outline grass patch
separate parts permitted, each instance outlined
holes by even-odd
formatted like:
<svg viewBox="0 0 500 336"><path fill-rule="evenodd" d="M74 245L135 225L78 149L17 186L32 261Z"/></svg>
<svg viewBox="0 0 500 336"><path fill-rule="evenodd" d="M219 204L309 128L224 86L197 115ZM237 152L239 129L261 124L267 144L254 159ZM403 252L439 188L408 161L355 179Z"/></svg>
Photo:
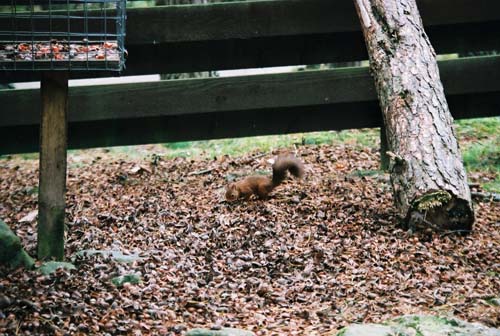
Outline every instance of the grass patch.
<svg viewBox="0 0 500 336"><path fill-rule="evenodd" d="M227 155L235 157L244 155L250 152L269 152L275 149L282 148L292 149L296 146L329 144L333 145L348 144L353 146L379 148L379 128L368 129L301 133L283 135L263 136L227 139L168 143L157 147L165 157L216 157ZM492 192L500 192L500 117L483 118L460 120L455 123L455 129L461 148L464 163L468 172L473 173L488 173L490 176L488 181L481 181L482 187L486 190ZM125 155L127 158L140 159L151 155L151 151L139 146L123 146L100 149L109 154ZM14 157L24 159L38 159L38 153L11 155L0 156L0 160ZM83 153L78 150L70 150L69 154Z"/></svg>
<svg viewBox="0 0 500 336"><path fill-rule="evenodd" d="M39 156L38 153L22 153L20 154L10 154L0 155L0 160L9 160L15 158L19 158L25 160L38 160Z"/></svg>
<svg viewBox="0 0 500 336"><path fill-rule="evenodd" d="M468 172L479 172L488 173L493 175L493 179L489 181L481 183L484 189L491 192L500 192L500 117L494 117L492 118L484 118L464 120L456 122L456 129L461 148L462 155L465 166Z"/></svg>
<svg viewBox="0 0 500 336"><path fill-rule="evenodd" d="M500 135L498 133L500 129L500 117L493 117L489 118L483 118L469 119L459 120L455 122L455 130L457 131L457 135L459 139L464 139L471 138L480 139L492 137L497 137Z"/></svg>
<svg viewBox="0 0 500 336"><path fill-rule="evenodd" d="M482 186L485 190L498 193L500 190L500 143L498 135L495 139L487 139L483 141L473 143L462 149L463 158L467 171L472 172L485 172L493 174L493 180L482 183Z"/></svg>
<svg viewBox="0 0 500 336"><path fill-rule="evenodd" d="M224 155L235 156L241 156L251 152L269 152L278 148L292 148L296 145L310 145L333 144L348 143L357 146L371 146L378 142L378 129L367 129L363 130L335 131L322 132L302 133L283 135L263 136L201 141L168 143L163 145L167 151L166 156L171 157L215 157Z"/></svg>

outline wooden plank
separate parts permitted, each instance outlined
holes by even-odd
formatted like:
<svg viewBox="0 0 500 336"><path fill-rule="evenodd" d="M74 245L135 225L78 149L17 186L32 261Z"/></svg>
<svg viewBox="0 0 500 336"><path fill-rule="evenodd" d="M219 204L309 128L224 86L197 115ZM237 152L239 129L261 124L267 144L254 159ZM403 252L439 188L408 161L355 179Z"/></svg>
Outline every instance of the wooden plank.
<svg viewBox="0 0 500 336"><path fill-rule="evenodd" d="M367 59L365 44L360 32L346 32L340 33L274 37L212 41L186 42L151 45L128 45L129 56L126 63L126 69L120 74L124 76L163 73L174 73L232 69L255 68L273 66L311 64L357 61ZM477 24L465 24L446 26L431 26L427 30L437 54L490 50L500 50L500 21ZM0 82L12 82L35 81L39 80L40 72L17 72L3 73ZM70 78L84 78L117 76L117 74L106 72L83 72L73 71ZM342 46L337 48L331 46Z"/></svg>
<svg viewBox="0 0 500 336"><path fill-rule="evenodd" d="M287 36L301 34L326 33L337 31L354 31L359 29L352 2L348 0L337 1L321 0L280 0L276 1L256 1L223 3L208 5L174 6L166 6L154 8L129 9L127 13L127 43L135 44L233 39L244 39L268 36ZM147 17L149 25L142 24Z"/></svg>
<svg viewBox="0 0 500 336"><path fill-rule="evenodd" d="M232 111L174 116L152 117L136 119L121 119L78 122L70 122L69 127L69 148L84 148L197 140L304 132L348 129L380 126L382 121L378 101L356 103L345 103L311 106L239 111ZM498 116L500 109L500 91L478 94L452 95L446 96L454 119ZM38 150L38 125L33 125L0 127L0 154L34 152Z"/></svg>
<svg viewBox="0 0 500 336"><path fill-rule="evenodd" d="M267 37L248 39L239 39L159 44L155 45L128 45L129 56L123 76L156 73L173 73L280 66L358 61L368 59L364 40L360 32L338 32L338 33ZM442 26L431 26L427 28L427 32L435 49L438 54L462 53L474 51L495 50L500 50L500 20L477 24L461 24Z"/></svg>
<svg viewBox="0 0 500 336"><path fill-rule="evenodd" d="M88 86L71 88L69 93L70 107L68 119L72 122L161 116L247 110L306 106L369 101L377 100L373 83L367 67L360 67L266 75L219 78L212 78L111 85ZM500 90L500 55L480 57L464 58L439 62L441 76L446 93L450 95L487 92ZM30 90L8 90L0 92L0 103L4 106L9 106L10 112L0 115L0 126L28 125L37 123L40 111L37 103L38 89Z"/></svg>
<svg viewBox="0 0 500 336"><path fill-rule="evenodd" d="M69 121L101 120L119 118L130 118L202 113L223 111L327 104L331 102L370 100L376 97L372 83L366 68L348 70L333 70L252 76L166 81L112 85L88 86L70 88L70 100ZM0 102L11 109L11 112L0 116L0 126L37 123L39 107L35 104L38 89L28 90L11 90L0 92ZM29 105L31 109L25 109Z"/></svg>
<svg viewBox="0 0 500 336"><path fill-rule="evenodd" d="M154 8L128 8L127 13L127 44L144 44L169 42L238 39L272 36L283 36L355 31L360 31L359 21L357 18L352 0L278 0L276 1L257 1L222 3L207 5L175 6L166 6ZM495 0L483 0L479 2L474 0L417 0L424 23L428 26L500 20L500 3Z"/></svg>
<svg viewBox="0 0 500 336"><path fill-rule="evenodd" d="M174 42L201 41L233 39L245 39L261 37L332 33L337 32L360 31L359 22L356 16L352 0L270 0L266 1L253 1L174 6L145 7L141 8L128 7L127 12L127 45L156 44ZM495 0L439 0L417 0L424 24L428 26L449 24L472 23L500 20L500 3ZM66 32L68 29L66 20L53 19L51 24L54 31ZM71 22L71 31L83 31L81 19ZM0 20L0 31L13 29L10 20ZM30 21L27 20L17 22L17 28L30 28ZM102 16L102 10L88 12L88 16ZM36 24L37 30L47 30L42 20ZM71 16L83 16L83 11L72 11ZM88 29L98 29L97 24L89 24ZM107 17L114 15L112 10L107 10Z"/></svg>
<svg viewBox="0 0 500 336"><path fill-rule="evenodd" d="M39 206L38 225L38 236L37 243L38 259L43 260L49 259L64 260L64 231L65 209L66 169L67 125L66 119L68 104L68 72L45 72L42 78L41 86L42 108L40 128L40 159L39 182L39 193L38 202Z"/></svg>

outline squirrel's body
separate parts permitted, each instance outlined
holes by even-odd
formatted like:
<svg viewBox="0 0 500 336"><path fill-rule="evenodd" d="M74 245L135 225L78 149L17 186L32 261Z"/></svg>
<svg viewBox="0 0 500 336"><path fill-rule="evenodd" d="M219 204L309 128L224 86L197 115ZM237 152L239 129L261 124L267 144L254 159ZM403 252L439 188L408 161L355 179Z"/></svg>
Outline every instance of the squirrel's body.
<svg viewBox="0 0 500 336"><path fill-rule="evenodd" d="M294 176L300 178L304 175L304 167L301 161L292 156L278 156L278 157L272 167L273 171L272 177L264 176L250 176L240 181L234 182L228 185L225 196L227 201L234 201L240 198L247 200L253 195L257 195L260 199L266 199L271 191L280 184L282 183L286 176L287 170Z"/></svg>

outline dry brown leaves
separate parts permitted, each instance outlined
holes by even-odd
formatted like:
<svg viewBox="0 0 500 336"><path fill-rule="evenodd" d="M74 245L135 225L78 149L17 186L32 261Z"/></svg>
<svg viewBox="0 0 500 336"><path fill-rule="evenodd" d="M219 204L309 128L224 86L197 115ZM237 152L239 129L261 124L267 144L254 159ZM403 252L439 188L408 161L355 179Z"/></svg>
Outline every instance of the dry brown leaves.
<svg viewBox="0 0 500 336"><path fill-rule="evenodd" d="M173 159L137 160L117 159L105 154L69 158L66 256L83 249L118 249L125 252L138 252L146 259L132 264L121 264L96 256L76 259L77 270L48 276L21 270L0 277L0 291L10 299L10 304L0 304L0 333L69 334L181 334L190 327L220 325L250 329L261 335L316 335L335 330L352 322L378 322L397 315L412 313L451 314L469 321L476 321L499 327L499 310L487 300L500 294L500 239L498 203L479 203L475 205L477 219L474 233L466 237L443 233L422 233L410 235L398 227L391 201L391 190L386 175L359 173L378 169L378 155L375 150L351 147L305 146L298 151L309 172L303 182L289 180L275 191L271 200L232 204L221 202L221 193L228 176L270 169L266 161L272 156L250 156L234 159L224 157L208 160ZM34 255L36 242L36 221L20 221L36 209L37 162L14 160L0 160L0 215L21 238L29 253ZM129 273L141 274L142 283L117 289L110 282L111 277Z"/></svg>

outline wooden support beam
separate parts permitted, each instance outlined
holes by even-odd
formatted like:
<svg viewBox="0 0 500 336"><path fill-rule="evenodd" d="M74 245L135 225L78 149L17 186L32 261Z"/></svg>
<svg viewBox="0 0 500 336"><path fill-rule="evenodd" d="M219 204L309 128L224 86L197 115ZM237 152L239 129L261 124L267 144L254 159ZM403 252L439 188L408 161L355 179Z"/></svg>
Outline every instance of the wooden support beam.
<svg viewBox="0 0 500 336"><path fill-rule="evenodd" d="M362 33L358 31L341 32L262 37L247 39L236 39L182 42L173 42L151 45L143 44L139 45L127 44L129 55L126 62L127 67L122 74L123 76L157 73L174 73L219 70L281 66L359 61L368 59ZM500 49L500 20L480 23L468 23L428 27L427 32L435 49L438 54L447 54Z"/></svg>
<svg viewBox="0 0 500 336"><path fill-rule="evenodd" d="M40 158L39 181L39 193L38 202L39 206L37 251L39 260L51 259L64 260L64 231L65 209L66 166L67 132L68 86L68 72L47 72L42 75L41 90L42 106L40 128Z"/></svg>
<svg viewBox="0 0 500 336"><path fill-rule="evenodd" d="M163 81L137 83L72 87L69 92L70 106L68 118L70 122L81 122L97 120L124 119L235 111L322 105L371 101L377 100L373 81L367 67L358 67L316 71L309 71L251 76ZM500 91L500 56L485 56L448 60L439 62L441 78L447 95L455 95ZM38 123L40 111L37 102L39 93L37 89L0 91L0 104L9 107L9 113L0 114L0 126L29 125Z"/></svg>
<svg viewBox="0 0 500 336"><path fill-rule="evenodd" d="M184 141L215 139L237 137L319 131L353 129L358 128L381 127L382 119L378 102L374 101L297 107L205 113L183 115L134 118L117 118L110 120L92 120L81 122L69 122L68 145L71 149ZM500 109L500 91L479 94L453 95L447 97L452 114L455 119L498 116ZM0 127L0 154L34 152L38 150L38 136L39 126L35 125L17 125Z"/></svg>
<svg viewBox="0 0 500 336"><path fill-rule="evenodd" d="M272 0L266 1L231 2L206 5L176 6L167 6L152 8L128 8L127 13L127 43L134 44L234 39L246 39L258 37L285 36L304 34L317 34L337 32L361 31L352 0ZM500 19L500 3L495 0L440 0L421 0L417 1L425 26L493 21Z"/></svg>
<svg viewBox="0 0 500 336"><path fill-rule="evenodd" d="M243 77L203 79L81 87L75 87L70 89L69 134L69 148L76 148L177 141L297 132L366 127L379 127L381 118L372 80L366 68L356 68ZM440 62L440 72L451 111L455 118L472 118L498 115L500 108L500 56L487 56L452 60ZM37 102L38 90L0 90L0 104L8 107L9 113L0 114L0 154L36 151L38 142L39 106Z"/></svg>
<svg viewBox="0 0 500 336"><path fill-rule="evenodd" d="M356 31L361 31L352 0L261 0L253 1L173 6L141 7L131 7L127 8L126 45L134 45L197 41L210 41L234 39L249 39L263 37L288 36ZM500 20L500 3L495 0L444 0L417 0L418 5L424 24L428 26L474 23ZM68 27L66 20L46 19L48 20L37 20L36 28L40 30L67 31ZM71 31L83 31L84 25L83 20L74 20L71 24ZM15 27L19 30L30 30L30 20L20 20ZM12 29L11 20L1 20L0 30L7 31ZM90 24L87 28L90 32L99 32L99 26ZM84 16L82 11L73 11L72 16ZM113 15L113 11L109 10L108 17ZM92 18L92 10L86 14ZM24 0L28 4L32 3L28 0ZM61 15L67 15L64 10ZM97 9L96 14L101 12Z"/></svg>

